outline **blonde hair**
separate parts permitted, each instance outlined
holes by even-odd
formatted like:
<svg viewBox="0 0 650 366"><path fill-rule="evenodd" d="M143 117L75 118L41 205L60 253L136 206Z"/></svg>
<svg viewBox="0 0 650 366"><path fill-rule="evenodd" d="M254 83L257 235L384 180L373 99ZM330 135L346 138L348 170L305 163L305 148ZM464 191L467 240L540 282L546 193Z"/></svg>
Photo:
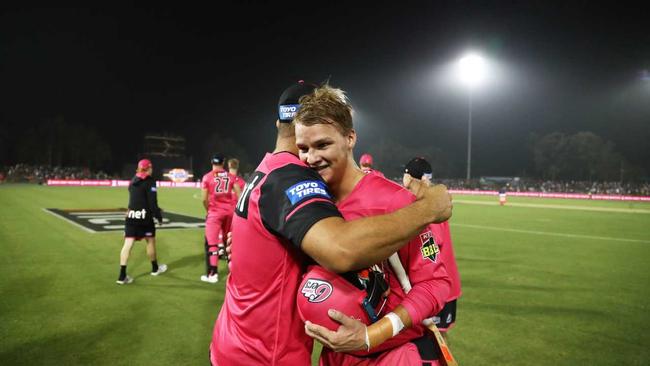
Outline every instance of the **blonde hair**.
<svg viewBox="0 0 650 366"><path fill-rule="evenodd" d="M299 101L301 107L294 118L293 123L309 126L320 124L332 124L342 135L347 136L353 129L352 112L352 108L344 91L340 89L332 87L326 84L314 90L313 93L302 96Z"/></svg>
<svg viewBox="0 0 650 366"><path fill-rule="evenodd" d="M228 160L228 165L229 169L238 169L239 167L239 160L235 158L232 158Z"/></svg>

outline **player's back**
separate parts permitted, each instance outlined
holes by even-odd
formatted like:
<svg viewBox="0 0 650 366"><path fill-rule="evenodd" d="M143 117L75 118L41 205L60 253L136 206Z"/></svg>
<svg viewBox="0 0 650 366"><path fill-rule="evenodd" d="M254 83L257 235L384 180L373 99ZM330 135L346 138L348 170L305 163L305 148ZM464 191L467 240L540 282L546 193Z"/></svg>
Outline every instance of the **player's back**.
<svg viewBox="0 0 650 366"><path fill-rule="evenodd" d="M205 174L202 179L202 188L207 190L208 194L208 213L229 213L232 208L232 201L234 196L233 191L233 187L235 183L236 177L225 170L221 169L222 170L214 170Z"/></svg>
<svg viewBox="0 0 650 366"><path fill-rule="evenodd" d="M156 192L156 184L151 176L144 176L146 177L135 175L131 181L128 188L129 194L129 201L128 206L129 212L134 211L142 211L142 218L136 218L131 215L127 215L126 222L130 224L141 225L153 225L153 219L158 213L157 202L151 202L151 198L152 192Z"/></svg>
<svg viewBox="0 0 650 366"><path fill-rule="evenodd" d="M277 188L279 176L288 173L297 166L306 167L293 154L281 153L272 155L268 154L249 179L235 209L232 234L233 238L231 272L228 278L226 296L215 327L212 344L213 360L217 360L219 366L232 365L308 365L310 361L310 352L313 341L305 334L302 322L295 314L295 297L304 268L304 257L288 240L280 238L269 225L275 225L264 213L271 205L281 205L280 200L274 199L269 192Z"/></svg>
<svg viewBox="0 0 650 366"><path fill-rule="evenodd" d="M234 178L234 179L233 187L238 186L240 190L240 192L244 192L246 182L245 181L241 176L233 174ZM231 200L230 203L232 207L235 207L236 203L237 203L238 199L235 194L232 194Z"/></svg>

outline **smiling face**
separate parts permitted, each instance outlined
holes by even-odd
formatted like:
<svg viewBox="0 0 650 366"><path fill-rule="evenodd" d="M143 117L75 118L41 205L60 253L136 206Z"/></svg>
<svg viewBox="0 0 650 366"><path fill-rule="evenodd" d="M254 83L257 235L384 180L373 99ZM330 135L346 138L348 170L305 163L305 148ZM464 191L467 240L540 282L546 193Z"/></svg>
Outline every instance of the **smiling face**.
<svg viewBox="0 0 650 366"><path fill-rule="evenodd" d="M316 170L330 187L334 190L341 182L343 177L348 169L354 169L355 167L352 154L352 150L356 142L356 134L353 129L347 136L342 134L333 124L316 124L308 126L298 123L296 126L296 143L299 150L300 159Z"/></svg>

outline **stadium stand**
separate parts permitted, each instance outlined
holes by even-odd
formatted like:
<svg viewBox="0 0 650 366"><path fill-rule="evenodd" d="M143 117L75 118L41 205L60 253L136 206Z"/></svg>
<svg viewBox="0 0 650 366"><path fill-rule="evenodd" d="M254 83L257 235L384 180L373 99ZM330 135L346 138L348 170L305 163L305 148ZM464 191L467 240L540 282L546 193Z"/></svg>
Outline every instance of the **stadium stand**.
<svg viewBox="0 0 650 366"><path fill-rule="evenodd" d="M498 190L505 185L507 191L514 192L532 192L555 193L573 193L596 194L623 195L631 195L650 196L650 183L646 182L619 182L557 181L522 179L506 184L502 184L472 180L468 183L465 179L433 179L437 183L441 183L446 185L451 189L486 190Z"/></svg>
<svg viewBox="0 0 650 366"><path fill-rule="evenodd" d="M483 179L473 179L468 182L464 179L434 179L435 183L445 184L449 189L458 190L472 190L491 191L498 190L504 187L510 192L572 193L591 194L618 195L650 196L650 182L631 182L561 181L509 178L506 183L503 179ZM34 183L41 184L50 179L92 179L96 180L109 179L121 179L120 175L110 175L102 171L94 172L87 168L81 167L68 167L20 164L8 167L0 168L1 180L8 183ZM402 177L397 177L392 179L399 183ZM247 172L243 175L246 180L251 172Z"/></svg>
<svg viewBox="0 0 650 366"><path fill-rule="evenodd" d="M115 178L101 171L97 172L91 172L90 169L82 167L66 167L38 165L17 164L6 169L5 181L19 183L36 183L41 184L47 181L47 179L108 179Z"/></svg>

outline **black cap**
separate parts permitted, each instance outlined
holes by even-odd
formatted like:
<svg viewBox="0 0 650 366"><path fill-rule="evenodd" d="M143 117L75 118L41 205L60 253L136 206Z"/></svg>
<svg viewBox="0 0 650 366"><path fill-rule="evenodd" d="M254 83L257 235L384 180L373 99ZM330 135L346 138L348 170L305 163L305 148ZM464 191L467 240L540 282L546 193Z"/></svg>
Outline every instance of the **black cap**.
<svg viewBox="0 0 650 366"><path fill-rule="evenodd" d="M225 159L223 155L219 154L214 154L211 159L211 163L217 165L223 165L225 161Z"/></svg>
<svg viewBox="0 0 650 366"><path fill-rule="evenodd" d="M424 158L420 157L416 157L407 163L404 172L409 174L414 178L418 179L422 179L422 177L426 175L430 180L432 177L432 167Z"/></svg>
<svg viewBox="0 0 650 366"><path fill-rule="evenodd" d="M317 86L313 84L307 83L301 80L285 89L280 98L278 104L278 118L280 122L290 123L293 119L300 108L299 99L303 96L312 93Z"/></svg>

